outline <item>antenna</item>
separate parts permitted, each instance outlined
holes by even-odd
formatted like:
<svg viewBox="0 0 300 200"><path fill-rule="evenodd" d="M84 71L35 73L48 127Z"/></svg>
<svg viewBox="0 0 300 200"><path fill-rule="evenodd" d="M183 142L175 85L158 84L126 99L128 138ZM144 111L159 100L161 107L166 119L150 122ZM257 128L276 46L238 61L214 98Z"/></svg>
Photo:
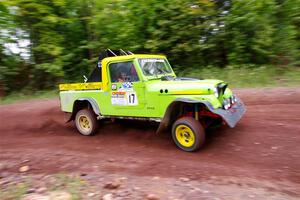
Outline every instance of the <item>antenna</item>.
<svg viewBox="0 0 300 200"><path fill-rule="evenodd" d="M125 55L129 55L122 49L119 50Z"/></svg>
<svg viewBox="0 0 300 200"><path fill-rule="evenodd" d="M107 50L113 54L115 56L117 56L112 50L108 49Z"/></svg>

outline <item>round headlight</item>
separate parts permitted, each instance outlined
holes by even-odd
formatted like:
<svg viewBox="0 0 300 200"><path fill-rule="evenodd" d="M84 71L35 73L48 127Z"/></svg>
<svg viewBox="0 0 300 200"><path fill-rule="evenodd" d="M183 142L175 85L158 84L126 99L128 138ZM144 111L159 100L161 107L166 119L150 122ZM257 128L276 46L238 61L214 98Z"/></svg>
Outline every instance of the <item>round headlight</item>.
<svg viewBox="0 0 300 200"><path fill-rule="evenodd" d="M223 104L223 105L226 110L229 108L229 104L230 104L228 101L228 99L224 99Z"/></svg>
<svg viewBox="0 0 300 200"><path fill-rule="evenodd" d="M226 110L230 108L230 103L226 104L225 108Z"/></svg>
<svg viewBox="0 0 300 200"><path fill-rule="evenodd" d="M236 101L234 101L234 97L233 96L229 99L231 100L231 104L232 104Z"/></svg>
<svg viewBox="0 0 300 200"><path fill-rule="evenodd" d="M233 95L233 98L234 102L237 102L237 98Z"/></svg>

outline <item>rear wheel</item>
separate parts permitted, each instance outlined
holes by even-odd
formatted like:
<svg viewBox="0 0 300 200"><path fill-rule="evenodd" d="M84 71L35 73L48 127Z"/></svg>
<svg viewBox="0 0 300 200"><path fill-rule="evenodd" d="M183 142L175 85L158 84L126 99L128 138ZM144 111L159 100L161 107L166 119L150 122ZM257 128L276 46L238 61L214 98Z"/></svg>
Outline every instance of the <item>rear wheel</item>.
<svg viewBox="0 0 300 200"><path fill-rule="evenodd" d="M80 134L87 136L93 135L96 133L98 126L98 122L96 116L93 111L92 111L88 109L83 109L79 111L78 111L76 115L75 120L76 127Z"/></svg>
<svg viewBox="0 0 300 200"><path fill-rule="evenodd" d="M205 140L205 132L202 126L198 121L191 117L185 117L181 118L176 121L175 122L172 127L172 137L176 145L181 149L185 151L191 152L192 151L196 151L204 144Z"/></svg>

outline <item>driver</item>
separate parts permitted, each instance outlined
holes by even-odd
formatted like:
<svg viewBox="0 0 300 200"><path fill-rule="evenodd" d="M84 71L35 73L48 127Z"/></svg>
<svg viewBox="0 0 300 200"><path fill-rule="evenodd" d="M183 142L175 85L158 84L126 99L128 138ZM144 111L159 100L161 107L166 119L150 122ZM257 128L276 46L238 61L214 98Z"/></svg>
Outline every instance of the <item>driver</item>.
<svg viewBox="0 0 300 200"><path fill-rule="evenodd" d="M126 73L125 72L121 72L118 78L118 82L125 82L126 80Z"/></svg>

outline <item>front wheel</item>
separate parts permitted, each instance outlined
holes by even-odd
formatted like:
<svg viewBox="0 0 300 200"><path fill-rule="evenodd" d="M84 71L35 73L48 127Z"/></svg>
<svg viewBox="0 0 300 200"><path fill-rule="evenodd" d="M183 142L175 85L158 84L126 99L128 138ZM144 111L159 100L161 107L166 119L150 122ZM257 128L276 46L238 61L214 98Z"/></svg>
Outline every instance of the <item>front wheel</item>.
<svg viewBox="0 0 300 200"><path fill-rule="evenodd" d="M196 151L204 144L205 140L205 132L200 122L191 117L184 117L182 118L181 118L176 121L175 122L172 127L172 137L176 145L181 149L189 152Z"/></svg>
<svg viewBox="0 0 300 200"><path fill-rule="evenodd" d="M75 122L77 130L83 135L88 136L93 135L96 133L98 126L98 122L96 116L93 111L92 111L88 109L83 109L79 111L78 111L75 118Z"/></svg>

